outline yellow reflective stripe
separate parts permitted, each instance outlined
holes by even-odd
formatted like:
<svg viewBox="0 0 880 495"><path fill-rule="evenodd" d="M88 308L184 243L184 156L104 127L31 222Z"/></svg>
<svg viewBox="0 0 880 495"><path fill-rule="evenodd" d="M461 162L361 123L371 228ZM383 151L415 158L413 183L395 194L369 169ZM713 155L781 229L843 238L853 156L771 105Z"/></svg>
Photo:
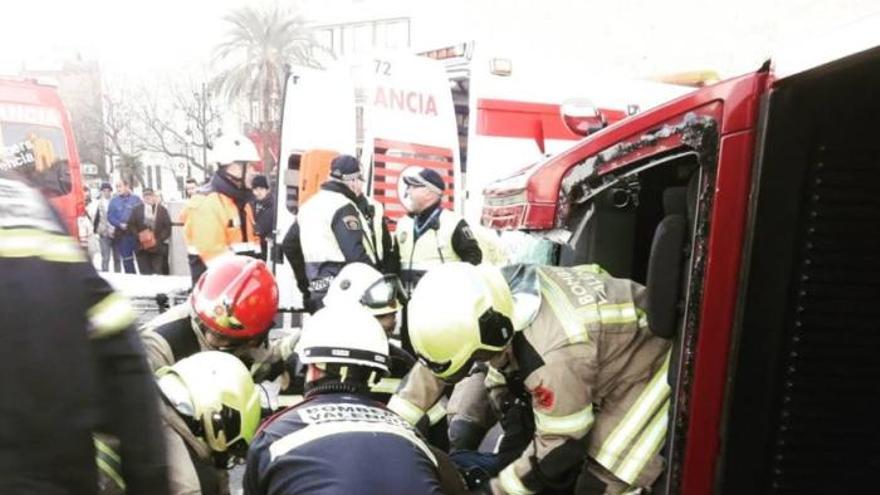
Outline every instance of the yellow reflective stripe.
<svg viewBox="0 0 880 495"><path fill-rule="evenodd" d="M569 435L581 432L585 434L595 421L591 403L585 409L567 416L557 417L543 414L537 411L534 411L536 429L539 433Z"/></svg>
<svg viewBox="0 0 880 495"><path fill-rule="evenodd" d="M400 384L401 380L392 378L382 378L379 382L371 386L371 392L376 393L381 393L392 394L396 391Z"/></svg>
<svg viewBox="0 0 880 495"><path fill-rule="evenodd" d="M445 401L442 399L427 411L426 415L428 416L429 424L433 425L437 423L446 416L447 412L445 406Z"/></svg>
<svg viewBox="0 0 880 495"><path fill-rule="evenodd" d="M636 480L644 467L659 449L666 436L670 403L668 399L662 408L656 413L654 418L642 434L633 447L622 461L620 465L614 472L617 477L629 484L633 484Z"/></svg>
<svg viewBox="0 0 880 495"><path fill-rule="evenodd" d="M649 327L649 325L647 315L643 310L639 309L637 309L637 313L639 318L638 320L638 324L639 328L645 328Z"/></svg>
<svg viewBox="0 0 880 495"><path fill-rule="evenodd" d="M388 408L400 416L412 425L418 424L417 423L426 412L415 405L397 395L392 396L387 405Z"/></svg>
<svg viewBox="0 0 880 495"><path fill-rule="evenodd" d="M307 443L330 436L340 434L360 433L383 434L394 435L406 439L418 448L430 459L433 464L437 465L437 461L430 449L414 432L399 426L381 423L366 423L354 421L339 421L330 423L314 424L280 438L269 446L270 460L274 461L279 457Z"/></svg>
<svg viewBox="0 0 880 495"><path fill-rule="evenodd" d="M99 469L115 483L120 488L124 490L125 484L123 477L121 475L121 460L118 454L105 444L95 437L94 442L96 449L96 463Z"/></svg>
<svg viewBox="0 0 880 495"><path fill-rule="evenodd" d="M510 464L499 473L499 481L503 490L510 495L531 495L537 493L526 488L514 471L514 464Z"/></svg>
<svg viewBox="0 0 880 495"><path fill-rule="evenodd" d="M485 385L489 387L496 387L506 385L506 379L502 373L493 367L489 365L486 377L484 381Z"/></svg>
<svg viewBox="0 0 880 495"><path fill-rule="evenodd" d="M83 250L75 240L65 234L52 233L36 229L0 229L0 257L7 258L22 258L35 257L54 262L70 263L85 262L86 258Z"/></svg>
<svg viewBox="0 0 880 495"><path fill-rule="evenodd" d="M88 314L92 329L90 337L102 337L116 333L128 327L135 319L135 315L133 310L127 299L115 292L107 296L101 301L90 308Z"/></svg>
<svg viewBox="0 0 880 495"><path fill-rule="evenodd" d="M600 322L604 324L621 324L637 322L639 317L638 311L634 304L630 303L589 305L578 310L585 322Z"/></svg>
<svg viewBox="0 0 880 495"><path fill-rule="evenodd" d="M121 475L101 457L96 457L96 463L99 469L116 483L118 487L124 489L125 485L124 481Z"/></svg>
<svg viewBox="0 0 880 495"><path fill-rule="evenodd" d="M120 456L111 448L99 439L95 438L94 442L97 449L108 456L113 460L117 462L121 462Z"/></svg>
<svg viewBox="0 0 880 495"><path fill-rule="evenodd" d="M586 326L583 319L578 313L568 300L565 294L553 280L539 270L538 273L542 280L541 288L546 300L550 305L557 318L561 324L568 338L571 343L579 343L586 342L588 337Z"/></svg>
<svg viewBox="0 0 880 495"><path fill-rule="evenodd" d="M667 376L670 354L668 351L664 363L614 430L603 443L595 460L613 472L624 451L632 442L648 421L668 398L670 394L670 389L667 383Z"/></svg>
<svg viewBox="0 0 880 495"><path fill-rule="evenodd" d="M604 275L608 273L605 270L601 268L601 266L597 264L590 264L586 265L579 265L572 267L573 271L578 272L585 272L593 274L599 274Z"/></svg>

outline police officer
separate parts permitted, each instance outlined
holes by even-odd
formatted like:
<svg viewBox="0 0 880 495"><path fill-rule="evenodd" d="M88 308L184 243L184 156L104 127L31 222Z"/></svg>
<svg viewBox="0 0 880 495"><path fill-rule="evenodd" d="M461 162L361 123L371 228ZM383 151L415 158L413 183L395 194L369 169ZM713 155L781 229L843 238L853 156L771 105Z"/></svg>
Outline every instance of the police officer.
<svg viewBox="0 0 880 495"><path fill-rule="evenodd" d="M282 249L293 269L306 309L311 312L320 308L324 297L333 279L346 264L356 262L377 266L381 249L376 240L371 224L357 205L358 198L363 192L364 182L358 161L350 155L340 155L332 160L329 179L323 184L318 192L301 206L296 221L288 231L282 244Z"/></svg>
<svg viewBox="0 0 880 495"><path fill-rule="evenodd" d="M455 473L437 466L444 463L443 456L430 448L407 422L381 404L368 398L370 384L388 372L388 343L381 326L371 314L358 305L343 308L339 306L320 310L307 320L297 349L302 361L307 364L305 401L271 420L257 435L249 451L244 482L245 493L249 495L341 494L356 493L360 495L402 493L415 495L424 494L461 493L463 485ZM451 477L441 479L440 469Z"/></svg>
<svg viewBox="0 0 880 495"><path fill-rule="evenodd" d="M586 454L587 460L576 482L575 494L615 494L650 488L664 467L659 451L665 437L670 391L666 381L670 342L651 334L644 309L645 288L629 280L613 278L596 265L561 267L514 265L502 272L489 266L474 267L459 263L445 265L428 273L416 289L409 304L412 339L420 361L388 406L415 422L439 394L444 382L456 382L468 373L475 361L489 364L487 383L494 406L502 416L511 411L534 430L532 437L518 446L522 451L513 462L479 463L491 477L492 493L526 494L571 483ZM521 404L530 406L524 416Z"/></svg>
<svg viewBox="0 0 880 495"><path fill-rule="evenodd" d="M168 494L166 470L154 383L134 327L134 312L126 299L116 293L96 272L75 239L71 238L47 200L22 177L7 170L0 172L0 313L3 323L4 344L0 349L0 448L0 491L3 495L76 493L89 495L98 492L96 458L92 434L99 431L120 438L122 460L120 476L128 486L129 494Z"/></svg>
<svg viewBox="0 0 880 495"><path fill-rule="evenodd" d="M211 179L209 184L188 200L182 217L192 279L194 285L209 264L221 255L232 253L256 256L260 251L259 241L254 232L254 215L251 203L251 189L253 177L256 173L254 164L260 160L256 147L251 140L241 134L225 134L216 140L213 150L213 156L219 168Z"/></svg>
<svg viewBox="0 0 880 495"><path fill-rule="evenodd" d="M215 351L208 351L195 354L157 372L158 385L163 397L162 413L172 495L211 495L228 493L228 477L225 470L231 466L235 458L243 458L259 424L261 411L259 395L248 370L239 360L229 354Z"/></svg>
<svg viewBox="0 0 880 495"><path fill-rule="evenodd" d="M404 170L400 177L398 194L409 215L398 220L395 234L398 242L400 259L401 277L407 290L411 290L427 270L446 262L463 261L476 265L481 263L483 255L477 239L465 220L459 215L442 207L441 201L445 186L443 179L436 170L416 166L411 166Z"/></svg>
<svg viewBox="0 0 880 495"><path fill-rule="evenodd" d="M152 369L156 370L201 351L218 350L232 353L249 366L258 381L281 373L284 369L283 361L292 355L296 334L267 343L268 332L272 328L278 304L278 287L266 264L252 257L227 255L214 262L199 280L187 302L173 307L147 323L140 331Z"/></svg>

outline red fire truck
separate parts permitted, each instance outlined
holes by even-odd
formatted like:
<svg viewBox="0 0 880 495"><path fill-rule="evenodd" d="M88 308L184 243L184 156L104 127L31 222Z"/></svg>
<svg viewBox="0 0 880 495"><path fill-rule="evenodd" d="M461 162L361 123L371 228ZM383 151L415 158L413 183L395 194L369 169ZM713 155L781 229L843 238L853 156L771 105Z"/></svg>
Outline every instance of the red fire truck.
<svg viewBox="0 0 880 495"><path fill-rule="evenodd" d="M701 494L836 493L870 491L880 470L880 422L876 407L880 383L880 153L880 39L877 19L850 26L844 35L817 39L814 45L801 45L751 73L706 87L591 134L567 150L486 187L482 223L491 228L534 232L562 242L557 252L560 265L598 263L616 276L634 279L648 286L648 316L653 331L675 342L669 380L674 396L664 453L669 462L664 484L665 493Z"/></svg>
<svg viewBox="0 0 880 495"><path fill-rule="evenodd" d="M51 84L31 79L0 79L0 169L14 169L26 175L48 195L52 197L52 202L74 236L79 234L78 222L85 217L85 207L79 159L67 109Z"/></svg>

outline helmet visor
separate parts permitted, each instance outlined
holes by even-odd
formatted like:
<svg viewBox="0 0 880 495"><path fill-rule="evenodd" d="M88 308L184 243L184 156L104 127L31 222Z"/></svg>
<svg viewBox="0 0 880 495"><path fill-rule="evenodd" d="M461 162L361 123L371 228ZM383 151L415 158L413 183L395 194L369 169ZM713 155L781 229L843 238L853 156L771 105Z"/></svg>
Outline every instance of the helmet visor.
<svg viewBox="0 0 880 495"><path fill-rule="evenodd" d="M394 275L385 275L367 288L361 298L360 303L367 308L374 310L388 309L390 311L396 311L401 303L405 303L406 299L405 294L399 279Z"/></svg>

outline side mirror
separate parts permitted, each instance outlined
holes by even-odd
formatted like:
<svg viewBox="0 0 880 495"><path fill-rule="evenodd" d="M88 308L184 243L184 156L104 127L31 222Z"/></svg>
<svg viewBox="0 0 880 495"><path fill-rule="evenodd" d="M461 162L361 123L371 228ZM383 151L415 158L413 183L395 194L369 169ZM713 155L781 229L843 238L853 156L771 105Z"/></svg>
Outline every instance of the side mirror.
<svg viewBox="0 0 880 495"><path fill-rule="evenodd" d="M564 123L569 130L574 133L583 136L587 136L600 130L607 125L607 121L605 117L602 113L590 100L582 98L565 100L560 107L560 112Z"/></svg>

